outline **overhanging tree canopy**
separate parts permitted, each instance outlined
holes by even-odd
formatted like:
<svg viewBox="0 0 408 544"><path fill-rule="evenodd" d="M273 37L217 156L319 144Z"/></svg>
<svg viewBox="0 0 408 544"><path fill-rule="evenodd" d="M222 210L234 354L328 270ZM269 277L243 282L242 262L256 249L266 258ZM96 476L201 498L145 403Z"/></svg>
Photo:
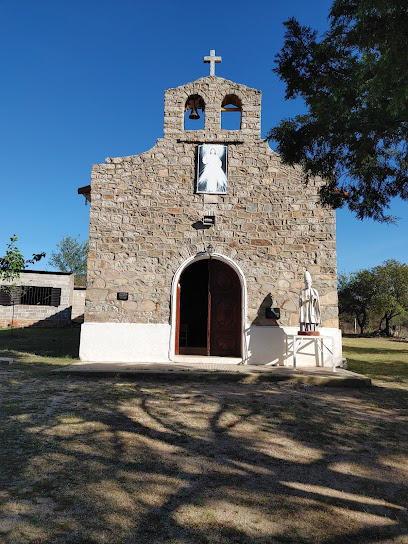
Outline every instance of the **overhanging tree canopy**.
<svg viewBox="0 0 408 544"><path fill-rule="evenodd" d="M312 176L320 176L328 182L321 192L322 201L336 208L345 204L361 219L369 217L382 221L390 219L385 213L391 198L397 196L408 200L408 74L407 65L408 43L408 4L406 0L335 0L329 15L329 29L319 41L316 31L301 25L293 18L287 21L284 46L276 58L277 66L274 70L286 84L286 98L303 97L307 108L307 114L284 120L270 131L268 138L278 141L278 150L284 162L291 165L300 164L304 169L306 180Z"/></svg>

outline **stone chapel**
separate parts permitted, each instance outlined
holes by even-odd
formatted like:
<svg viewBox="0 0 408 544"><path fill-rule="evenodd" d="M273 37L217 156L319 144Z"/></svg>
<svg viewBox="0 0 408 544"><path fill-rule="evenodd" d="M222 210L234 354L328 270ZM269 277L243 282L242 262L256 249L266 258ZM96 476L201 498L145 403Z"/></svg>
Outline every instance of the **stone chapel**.
<svg viewBox="0 0 408 544"><path fill-rule="evenodd" d="M320 179L303 183L301 170L283 165L279 157L261 137L261 91L215 76L215 63L222 59L212 52L204 61L210 63L210 75L164 92L164 133L152 149L135 156L109 158L92 168L91 185L77 190L91 202L89 238L88 273L85 319L81 332L80 356L83 361L158 362L189 360L206 362L215 357L223 357L222 362L283 365L287 360L287 336L299 330L298 303L305 270L309 271L320 296L322 316L321 333L333 338L335 360L341 365L341 337L338 324L335 223L335 211L320 205L319 197ZM299 365L315 364L314 357L306 351L299 358Z"/></svg>

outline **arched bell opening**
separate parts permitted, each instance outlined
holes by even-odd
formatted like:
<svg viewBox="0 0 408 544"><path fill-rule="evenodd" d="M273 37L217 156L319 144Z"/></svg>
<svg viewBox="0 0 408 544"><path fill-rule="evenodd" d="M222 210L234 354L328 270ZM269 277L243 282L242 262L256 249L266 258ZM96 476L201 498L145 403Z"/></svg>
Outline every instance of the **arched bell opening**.
<svg viewBox="0 0 408 544"><path fill-rule="evenodd" d="M176 288L175 329L175 354L235 357L242 357L243 343L243 289L240 278L234 268L225 262L216 258L207 258L194 261L182 270L177 280Z"/></svg>
<svg viewBox="0 0 408 544"><path fill-rule="evenodd" d="M185 105L184 122L184 130L203 130L205 125L205 104L203 99L200 95L196 94L194 95L190 95L186 101Z"/></svg>
<svg viewBox="0 0 408 544"><path fill-rule="evenodd" d="M236 95L230 94L223 99L221 106L221 129L226 130L241 130L242 112L242 104L240 99Z"/></svg>

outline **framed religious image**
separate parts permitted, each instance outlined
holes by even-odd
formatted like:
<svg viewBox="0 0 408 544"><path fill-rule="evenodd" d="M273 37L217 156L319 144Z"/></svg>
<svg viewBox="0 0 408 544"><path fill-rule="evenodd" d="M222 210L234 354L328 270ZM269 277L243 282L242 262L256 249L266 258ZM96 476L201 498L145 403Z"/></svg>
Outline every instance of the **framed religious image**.
<svg viewBox="0 0 408 544"><path fill-rule="evenodd" d="M228 150L227 146L215 144L204 144L198 146L197 173L196 192L206 194L227 194L228 185L227 174L227 158Z"/></svg>

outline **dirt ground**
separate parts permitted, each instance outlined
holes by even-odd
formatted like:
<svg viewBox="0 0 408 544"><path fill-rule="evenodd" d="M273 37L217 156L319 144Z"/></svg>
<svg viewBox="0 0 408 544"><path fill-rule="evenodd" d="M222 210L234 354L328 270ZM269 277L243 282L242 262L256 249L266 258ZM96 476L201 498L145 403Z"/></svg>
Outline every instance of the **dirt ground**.
<svg viewBox="0 0 408 544"><path fill-rule="evenodd" d="M125 381L121 378L97 379L50 375L52 365L30 364L18 360L12 365L0 365L2 413L0 512L0 544L119 543L179 544L344 543L408 543L408 389L403 383L376 381L374 387L359 390L277 383L265 384L210 383L151 380Z"/></svg>

